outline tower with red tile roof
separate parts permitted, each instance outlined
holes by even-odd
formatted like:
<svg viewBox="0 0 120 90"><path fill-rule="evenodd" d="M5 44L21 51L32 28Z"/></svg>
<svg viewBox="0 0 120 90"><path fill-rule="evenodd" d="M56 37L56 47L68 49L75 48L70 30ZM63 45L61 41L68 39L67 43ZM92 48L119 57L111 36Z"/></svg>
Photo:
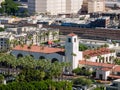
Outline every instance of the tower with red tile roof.
<svg viewBox="0 0 120 90"><path fill-rule="evenodd" d="M73 33L71 33L67 35L65 46L65 50L66 62L71 62L72 64L71 70L72 69L74 69L78 67L79 60L83 59L82 58L82 52L79 51L79 41L77 35Z"/></svg>

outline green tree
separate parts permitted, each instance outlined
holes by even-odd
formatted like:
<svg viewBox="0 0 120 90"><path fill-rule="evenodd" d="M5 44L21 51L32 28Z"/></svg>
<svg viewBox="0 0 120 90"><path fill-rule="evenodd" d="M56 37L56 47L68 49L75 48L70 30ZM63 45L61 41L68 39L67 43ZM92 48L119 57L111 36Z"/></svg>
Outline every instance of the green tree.
<svg viewBox="0 0 120 90"><path fill-rule="evenodd" d="M1 27L0 28L0 32L6 31L5 30L5 29Z"/></svg>
<svg viewBox="0 0 120 90"><path fill-rule="evenodd" d="M93 90L104 90L106 89L102 86L100 87L98 87Z"/></svg>
<svg viewBox="0 0 120 90"><path fill-rule="evenodd" d="M83 51L88 49L89 48L85 45L81 44L79 46L79 51Z"/></svg>
<svg viewBox="0 0 120 90"><path fill-rule="evenodd" d="M5 13L9 15L15 15L18 10L18 4L16 3L12 0L6 0L2 2L1 5L2 8L4 12Z"/></svg>
<svg viewBox="0 0 120 90"><path fill-rule="evenodd" d="M22 74L21 74L17 76L16 79L17 82L21 82L25 81L25 76Z"/></svg>
<svg viewBox="0 0 120 90"><path fill-rule="evenodd" d="M57 36L57 32L55 31L52 32L53 38L54 41L56 34Z"/></svg>
<svg viewBox="0 0 120 90"><path fill-rule="evenodd" d="M0 83L3 83L4 77L1 73L0 76Z"/></svg>
<svg viewBox="0 0 120 90"><path fill-rule="evenodd" d="M92 83L93 82L89 79L87 79L82 77L80 78L74 79L73 82L74 85L81 85L90 86Z"/></svg>

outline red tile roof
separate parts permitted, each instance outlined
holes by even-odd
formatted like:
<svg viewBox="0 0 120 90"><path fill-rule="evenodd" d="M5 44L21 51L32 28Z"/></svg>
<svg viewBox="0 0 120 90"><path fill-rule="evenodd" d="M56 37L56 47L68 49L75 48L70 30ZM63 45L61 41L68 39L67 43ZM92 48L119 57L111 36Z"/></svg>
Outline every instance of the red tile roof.
<svg viewBox="0 0 120 90"><path fill-rule="evenodd" d="M79 64L92 66L97 66L104 67L111 68L116 65L113 64L101 63L88 61L82 60L83 61L79 61Z"/></svg>
<svg viewBox="0 0 120 90"><path fill-rule="evenodd" d="M116 75L111 75L107 76L109 77L117 79L120 79L120 76Z"/></svg>
<svg viewBox="0 0 120 90"><path fill-rule="evenodd" d="M120 72L120 66L118 65L114 67L113 72Z"/></svg>
<svg viewBox="0 0 120 90"><path fill-rule="evenodd" d="M103 68L100 70L105 71L111 71L111 68Z"/></svg>
<svg viewBox="0 0 120 90"><path fill-rule="evenodd" d="M88 56L92 57L101 55L105 54L109 54L110 53L110 49L106 48L101 48L97 50L89 50L83 51L83 57Z"/></svg>
<svg viewBox="0 0 120 90"><path fill-rule="evenodd" d="M22 47L19 45L14 48L12 49L14 50L27 51L32 52L36 52L45 53L49 53L47 54L51 53L64 52L64 49L58 48L46 47L33 45L33 47L32 45L30 49L29 50L28 45L25 45Z"/></svg>
<svg viewBox="0 0 120 90"><path fill-rule="evenodd" d="M77 35L73 33L69 33L71 34L68 34L68 36L75 36Z"/></svg>

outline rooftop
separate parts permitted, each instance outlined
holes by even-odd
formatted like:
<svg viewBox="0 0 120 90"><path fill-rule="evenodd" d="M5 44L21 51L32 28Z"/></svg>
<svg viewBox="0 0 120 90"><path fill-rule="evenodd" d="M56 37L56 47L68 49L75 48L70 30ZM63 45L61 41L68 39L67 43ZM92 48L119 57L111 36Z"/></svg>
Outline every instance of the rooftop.
<svg viewBox="0 0 120 90"><path fill-rule="evenodd" d="M19 44L18 47L17 45L14 49L13 47L13 50L17 50L30 52L34 52L45 53L50 54L51 53L55 53L64 52L64 49L58 48L54 48L50 47L40 46L34 45L30 47L28 45L24 45L22 48Z"/></svg>
<svg viewBox="0 0 120 90"><path fill-rule="evenodd" d="M77 35L73 33L69 33L71 34L68 34L68 36L75 36Z"/></svg>
<svg viewBox="0 0 120 90"><path fill-rule="evenodd" d="M83 51L83 57L88 56L92 57L101 55L105 54L109 54L110 53L110 49L106 48L99 48L101 49L93 50L89 50Z"/></svg>
<svg viewBox="0 0 120 90"><path fill-rule="evenodd" d="M103 68L100 70L105 71L111 71L111 69L109 68Z"/></svg>
<svg viewBox="0 0 120 90"><path fill-rule="evenodd" d="M113 64L101 63L88 61L82 60L83 61L79 61L79 64L92 66L102 67L105 68L103 67L110 68L111 68L116 65Z"/></svg>
<svg viewBox="0 0 120 90"><path fill-rule="evenodd" d="M115 69L114 67L113 72L120 72L120 66L118 65L119 66L115 66Z"/></svg>

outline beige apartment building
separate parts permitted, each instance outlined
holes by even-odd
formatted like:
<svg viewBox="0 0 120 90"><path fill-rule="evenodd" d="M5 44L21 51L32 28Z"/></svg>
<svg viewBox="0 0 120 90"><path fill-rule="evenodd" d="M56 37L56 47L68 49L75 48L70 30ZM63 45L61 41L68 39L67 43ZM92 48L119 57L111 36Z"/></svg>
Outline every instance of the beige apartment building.
<svg viewBox="0 0 120 90"><path fill-rule="evenodd" d="M93 13L100 12L104 12L105 10L105 0L88 0L88 13Z"/></svg>
<svg viewBox="0 0 120 90"><path fill-rule="evenodd" d="M78 12L81 8L83 1L84 0L28 0L28 9L30 13L47 13L52 15L63 14L78 13Z"/></svg>

